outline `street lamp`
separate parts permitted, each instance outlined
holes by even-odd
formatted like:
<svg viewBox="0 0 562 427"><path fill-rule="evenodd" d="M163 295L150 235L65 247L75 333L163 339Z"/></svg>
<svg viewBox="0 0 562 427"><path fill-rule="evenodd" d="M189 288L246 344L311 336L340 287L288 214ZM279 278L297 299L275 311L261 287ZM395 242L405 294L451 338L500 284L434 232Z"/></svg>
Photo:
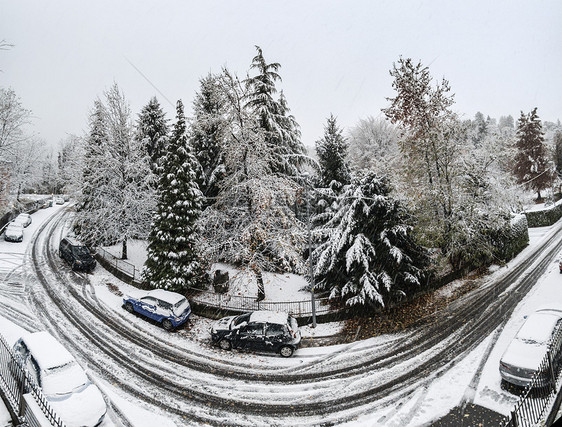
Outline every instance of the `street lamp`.
<svg viewBox="0 0 562 427"><path fill-rule="evenodd" d="M307 223L308 245L308 252L309 270L311 298L312 312L312 327L315 328L316 326L316 317L315 294L315 283L313 271L312 248L311 225L310 205L310 201L308 191L308 184L309 173L304 171L303 175L305 184L305 196L307 208Z"/></svg>

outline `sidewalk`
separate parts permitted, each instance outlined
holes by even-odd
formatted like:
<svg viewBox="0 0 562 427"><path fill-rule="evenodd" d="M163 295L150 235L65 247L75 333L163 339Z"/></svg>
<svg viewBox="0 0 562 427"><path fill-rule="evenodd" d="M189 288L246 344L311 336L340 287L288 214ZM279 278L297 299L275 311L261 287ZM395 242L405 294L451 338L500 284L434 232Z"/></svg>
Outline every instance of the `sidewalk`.
<svg viewBox="0 0 562 427"><path fill-rule="evenodd" d="M464 408L461 406L454 408L445 416L431 424L432 427L475 427L498 426L502 426L506 419L503 415L484 407L473 404L468 404Z"/></svg>

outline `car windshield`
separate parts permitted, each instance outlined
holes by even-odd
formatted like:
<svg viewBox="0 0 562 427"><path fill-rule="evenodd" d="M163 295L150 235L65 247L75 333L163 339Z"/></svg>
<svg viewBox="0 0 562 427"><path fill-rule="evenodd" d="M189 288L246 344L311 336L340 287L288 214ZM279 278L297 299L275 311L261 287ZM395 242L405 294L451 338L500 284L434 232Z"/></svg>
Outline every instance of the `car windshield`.
<svg viewBox="0 0 562 427"><path fill-rule="evenodd" d="M179 315L183 313L189 306L189 304L186 298L183 298L180 300L175 304L174 303L173 310L174 314Z"/></svg>
<svg viewBox="0 0 562 427"><path fill-rule="evenodd" d="M47 395L60 395L70 393L88 383L88 378L76 361L72 361L61 366L53 367L42 372L41 380L43 392Z"/></svg>
<svg viewBox="0 0 562 427"><path fill-rule="evenodd" d="M87 247L83 246L73 246L72 249L72 253L77 256L80 256L89 255L90 253Z"/></svg>
<svg viewBox="0 0 562 427"><path fill-rule="evenodd" d="M249 314L244 314L236 317L233 321L233 325L236 326L238 326L245 322L247 323L249 320L251 313L247 313Z"/></svg>

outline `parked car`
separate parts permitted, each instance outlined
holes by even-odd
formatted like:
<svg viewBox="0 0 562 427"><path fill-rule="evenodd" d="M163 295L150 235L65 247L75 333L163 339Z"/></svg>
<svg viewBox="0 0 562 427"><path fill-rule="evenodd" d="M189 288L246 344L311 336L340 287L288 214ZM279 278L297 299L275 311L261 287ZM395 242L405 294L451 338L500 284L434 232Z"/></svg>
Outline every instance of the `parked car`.
<svg viewBox="0 0 562 427"><path fill-rule="evenodd" d="M87 246L73 238L69 237L66 237L61 240L59 247L59 254L61 258L65 260L71 265L73 270L80 270L90 272L96 267L96 261L89 250Z"/></svg>
<svg viewBox="0 0 562 427"><path fill-rule="evenodd" d="M65 202L64 198L60 196L55 196L54 199L54 203L58 205L63 205Z"/></svg>
<svg viewBox="0 0 562 427"><path fill-rule="evenodd" d="M104 399L99 389L90 380L74 358L55 338L46 331L25 334L16 343L13 348L18 363L22 369L26 370L32 380L42 391L54 411L68 427L89 426L96 426L103 422L107 409Z"/></svg>
<svg viewBox="0 0 562 427"><path fill-rule="evenodd" d="M190 305L186 298L181 294L161 289L156 289L147 292L143 295L139 297L134 297L127 295L123 298L123 304L125 309L131 313L136 312L161 324L164 329L169 331L187 322L191 313Z"/></svg>
<svg viewBox="0 0 562 427"><path fill-rule="evenodd" d="M278 353L284 357L291 357L300 344L301 336L296 319L284 312L262 311L256 311L240 315L225 317L214 323L211 329L211 338L213 343L218 345L221 349L228 350L233 348L261 352L265 351Z"/></svg>
<svg viewBox="0 0 562 427"><path fill-rule="evenodd" d="M538 372L538 386L547 385L550 381L550 374L547 369L541 369L541 363L545 358L549 347L551 352L553 361L556 368L560 365L561 359L562 327L562 310L554 309L541 309L528 316L524 323L501 357L499 370L503 381L516 386L525 387L530 384L533 376Z"/></svg>
<svg viewBox="0 0 562 427"><path fill-rule="evenodd" d="M23 240L23 227L21 224L17 223L9 223L6 228L4 232L4 238L6 241L15 242L22 242Z"/></svg>
<svg viewBox="0 0 562 427"><path fill-rule="evenodd" d="M32 219L30 214L26 213L21 213L12 221L21 223L24 226L22 227L27 227L32 223Z"/></svg>

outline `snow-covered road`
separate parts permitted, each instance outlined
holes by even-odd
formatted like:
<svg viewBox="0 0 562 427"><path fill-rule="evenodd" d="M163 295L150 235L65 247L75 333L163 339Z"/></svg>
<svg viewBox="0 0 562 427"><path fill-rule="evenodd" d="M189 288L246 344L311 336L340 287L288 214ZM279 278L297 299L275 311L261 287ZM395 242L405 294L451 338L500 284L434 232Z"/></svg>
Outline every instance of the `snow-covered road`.
<svg viewBox="0 0 562 427"><path fill-rule="evenodd" d="M56 246L68 229L69 214L58 206L37 212L22 244L0 243L0 278L1 315L14 321L2 320L0 330L8 340L15 340L19 333L13 322L29 330L48 329L70 349L106 394L115 410L105 425L120 424L122 419L133 425L195 425L203 423L245 425L317 425L321 424L380 425L423 425L441 416L465 399L506 414L512 409L514 397L500 388L497 366L500 356L521 323L522 316L547 301L562 307L562 297L554 296L555 284L552 261L547 261L547 273L535 285L513 312L506 309L506 319L495 328L487 329L481 326L497 316L495 312L483 312L481 319L459 319L455 317L466 305L491 298L508 306L510 288L493 290L494 283L511 272L545 240L553 237L549 250L561 243L556 234L561 225L533 231L532 244L518 258L496 272L476 290L420 326L400 334L386 335L347 345L299 349L293 358L222 351L209 345L208 320L194 316L189 327L170 334L155 325L122 310L120 293L135 293L135 289L115 279L98 266L94 275L74 273L56 257ZM541 268L542 256L524 271ZM447 330L448 339L440 339L439 330ZM484 336L474 337L483 330L490 331ZM513 289L523 289L515 279Z"/></svg>

